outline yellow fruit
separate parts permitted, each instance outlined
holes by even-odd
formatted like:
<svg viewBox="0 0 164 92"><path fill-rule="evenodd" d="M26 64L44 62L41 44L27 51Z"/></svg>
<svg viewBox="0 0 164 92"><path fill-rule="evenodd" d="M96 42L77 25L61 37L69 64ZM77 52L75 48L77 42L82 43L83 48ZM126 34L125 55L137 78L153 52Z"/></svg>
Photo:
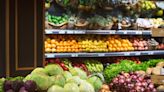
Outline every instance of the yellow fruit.
<svg viewBox="0 0 164 92"><path fill-rule="evenodd" d="M163 10L158 10L156 14L156 16L162 16L163 14Z"/></svg>
<svg viewBox="0 0 164 92"><path fill-rule="evenodd" d="M49 48L45 48L45 52L51 52L51 49Z"/></svg>

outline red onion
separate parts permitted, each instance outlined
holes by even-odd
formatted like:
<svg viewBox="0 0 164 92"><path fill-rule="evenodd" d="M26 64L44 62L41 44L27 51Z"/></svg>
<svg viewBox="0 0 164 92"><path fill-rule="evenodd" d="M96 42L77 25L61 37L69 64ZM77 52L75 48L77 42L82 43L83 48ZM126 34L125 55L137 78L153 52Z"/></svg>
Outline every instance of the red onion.
<svg viewBox="0 0 164 92"><path fill-rule="evenodd" d="M151 89L155 88L154 87L154 86L151 82L148 87Z"/></svg>
<svg viewBox="0 0 164 92"><path fill-rule="evenodd" d="M143 85L139 82L135 84L137 85L135 86L139 86Z"/></svg>
<svg viewBox="0 0 164 92"><path fill-rule="evenodd" d="M119 83L124 83L125 82L122 78L121 80L120 78Z"/></svg>

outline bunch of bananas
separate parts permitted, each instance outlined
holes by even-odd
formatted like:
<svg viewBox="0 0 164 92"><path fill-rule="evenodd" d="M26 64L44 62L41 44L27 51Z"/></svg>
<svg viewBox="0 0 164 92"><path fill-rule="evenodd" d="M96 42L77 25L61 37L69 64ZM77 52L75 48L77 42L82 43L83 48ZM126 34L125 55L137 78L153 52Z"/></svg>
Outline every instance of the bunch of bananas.
<svg viewBox="0 0 164 92"><path fill-rule="evenodd" d="M87 60L84 62L89 72L92 73L102 72L104 68L102 63L98 61L94 60Z"/></svg>

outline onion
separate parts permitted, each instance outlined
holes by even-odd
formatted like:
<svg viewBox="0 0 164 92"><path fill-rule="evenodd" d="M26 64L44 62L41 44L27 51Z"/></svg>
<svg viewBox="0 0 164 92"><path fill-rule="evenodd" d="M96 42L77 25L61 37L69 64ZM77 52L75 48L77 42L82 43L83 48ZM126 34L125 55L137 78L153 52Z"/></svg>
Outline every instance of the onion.
<svg viewBox="0 0 164 92"><path fill-rule="evenodd" d="M122 78L121 80L120 78L119 83L124 83L125 82Z"/></svg>
<svg viewBox="0 0 164 92"><path fill-rule="evenodd" d="M149 79L148 78L147 83L151 83L151 79Z"/></svg>
<svg viewBox="0 0 164 92"><path fill-rule="evenodd" d="M143 78L141 77L138 78L139 81L143 81Z"/></svg>
<svg viewBox="0 0 164 92"><path fill-rule="evenodd" d="M135 86L139 86L143 85L139 82L135 84L137 85Z"/></svg>
<svg viewBox="0 0 164 92"><path fill-rule="evenodd" d="M155 88L154 87L154 86L151 82L148 87L151 89Z"/></svg>
<svg viewBox="0 0 164 92"><path fill-rule="evenodd" d="M135 75L134 74L132 78L134 79L137 79L137 76Z"/></svg>
<svg viewBox="0 0 164 92"><path fill-rule="evenodd" d="M142 86L141 91L142 92L146 91L145 90Z"/></svg>
<svg viewBox="0 0 164 92"><path fill-rule="evenodd" d="M142 82L142 85L145 87L147 87L148 84L146 82Z"/></svg>
<svg viewBox="0 0 164 92"><path fill-rule="evenodd" d="M121 75L119 77L120 79L124 79L125 77Z"/></svg>
<svg viewBox="0 0 164 92"><path fill-rule="evenodd" d="M132 79L128 78L127 77L126 82L130 82L131 80Z"/></svg>

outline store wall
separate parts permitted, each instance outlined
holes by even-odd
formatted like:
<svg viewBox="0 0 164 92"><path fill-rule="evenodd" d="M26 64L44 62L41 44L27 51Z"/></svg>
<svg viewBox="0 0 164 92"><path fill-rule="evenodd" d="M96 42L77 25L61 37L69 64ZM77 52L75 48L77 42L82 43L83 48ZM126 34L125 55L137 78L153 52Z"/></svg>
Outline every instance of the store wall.
<svg viewBox="0 0 164 92"><path fill-rule="evenodd" d="M4 75L9 76L27 75L29 73L35 68L39 66L42 66L43 62L43 41L44 17L44 11L43 7L44 3L43 0L0 0L0 5L1 13L4 13L0 15L0 21L2 25L0 25L1 30L0 31L0 76ZM6 4L3 3L7 2L6 3ZM4 15L5 12L6 15ZM3 24L5 24L6 21L6 25ZM7 33L6 34L6 35L3 34ZM6 10L3 9L5 8Z"/></svg>

